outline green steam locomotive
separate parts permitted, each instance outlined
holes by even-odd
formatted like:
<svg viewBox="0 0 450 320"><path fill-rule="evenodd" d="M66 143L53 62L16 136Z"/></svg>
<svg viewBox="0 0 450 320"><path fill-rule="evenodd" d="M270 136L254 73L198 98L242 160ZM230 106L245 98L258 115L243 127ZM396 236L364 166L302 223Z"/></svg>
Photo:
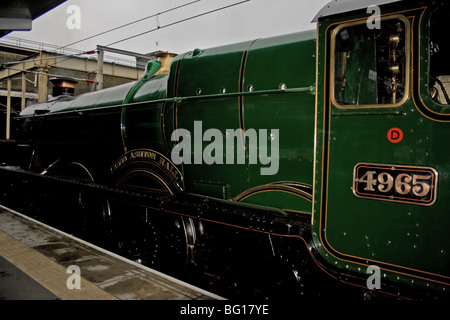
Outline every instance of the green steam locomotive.
<svg viewBox="0 0 450 320"><path fill-rule="evenodd" d="M149 194L166 195L168 200L160 207L139 205L146 218L137 218L130 228L137 234L139 224L160 237L146 238L171 252L168 265L208 274L218 282L228 274L234 274L234 283L248 283L252 293L268 288L257 285L270 278L270 289L306 295L321 295L336 288L354 288L361 295L384 295L399 298L447 298L450 290L450 217L447 213L450 203L450 162L446 150L449 145L450 101L447 90L450 86L450 45L445 39L446 22L450 17L450 7L447 1L381 1L333 1L317 13L317 30L205 49L198 49L173 57L163 54L159 60L149 62L145 74L139 81L75 97L62 96L51 101L26 108L15 120L16 159L9 160L44 176L52 174L90 180L98 184ZM130 214L126 204L114 206L114 199L108 199L108 218L119 216L117 225L125 227ZM213 206L211 211L198 209L199 203Z"/></svg>

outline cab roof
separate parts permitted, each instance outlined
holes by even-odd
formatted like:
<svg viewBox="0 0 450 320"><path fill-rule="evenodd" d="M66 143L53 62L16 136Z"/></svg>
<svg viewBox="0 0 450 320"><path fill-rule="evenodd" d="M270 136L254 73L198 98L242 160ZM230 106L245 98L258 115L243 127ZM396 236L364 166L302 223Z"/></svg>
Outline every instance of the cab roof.
<svg viewBox="0 0 450 320"><path fill-rule="evenodd" d="M332 0L319 11L312 21L312 22L316 22L320 19L325 17L334 15L346 12L367 8L370 6L387 4L401 1L403 0L357 0L359 1L353 0Z"/></svg>

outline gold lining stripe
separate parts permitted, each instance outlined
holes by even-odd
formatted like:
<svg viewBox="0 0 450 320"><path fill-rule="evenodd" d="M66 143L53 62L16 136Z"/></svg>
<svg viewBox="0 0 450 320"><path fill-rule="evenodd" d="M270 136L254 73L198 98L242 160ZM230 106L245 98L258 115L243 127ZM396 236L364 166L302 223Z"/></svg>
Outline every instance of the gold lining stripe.
<svg viewBox="0 0 450 320"><path fill-rule="evenodd" d="M268 184L266 185L258 186L245 191L232 199L235 201L241 201L251 196L259 193L276 191L279 192L284 192L292 194L303 198L308 201L312 202L312 196L308 193L302 190L298 189L294 187L283 185Z"/></svg>
<svg viewBox="0 0 450 320"><path fill-rule="evenodd" d="M182 60L178 60L175 73L174 86L174 95L172 96L177 97L178 93L179 79ZM178 112L177 107L178 109L178 104L174 99L173 106L173 120L172 118L173 124L173 132L175 132L178 127ZM180 137L176 136L176 140L178 141Z"/></svg>
<svg viewBox="0 0 450 320"><path fill-rule="evenodd" d="M239 71L238 87L239 93L244 92L245 76L246 66L250 49L257 40L253 40L255 41L250 42L247 48L243 52L241 60L241 63ZM244 95L238 95L238 108L239 122L239 126L242 130L241 139L242 146L244 150L247 150L247 144L245 134L245 129L244 106Z"/></svg>
<svg viewBox="0 0 450 320"><path fill-rule="evenodd" d="M124 153L128 152L127 151L127 147L125 135L126 130L126 126L124 122L124 118L126 110L126 107L122 107L120 118L120 127L121 137Z"/></svg>
<svg viewBox="0 0 450 320"><path fill-rule="evenodd" d="M88 169L82 164L78 162L72 162L68 165L76 165L81 167L89 176L92 181L94 181L94 179L92 175Z"/></svg>
<svg viewBox="0 0 450 320"><path fill-rule="evenodd" d="M282 210L288 212L298 214L306 214L310 215L313 213L309 212L296 210L290 209L282 208Z"/></svg>
<svg viewBox="0 0 450 320"><path fill-rule="evenodd" d="M173 195L173 193L169 187L164 180L158 175L152 171L144 169L136 169L129 172L119 180L118 184L120 184L126 179L141 175L148 176L150 176L155 181L165 188L166 191ZM143 186L129 185L125 183L123 185L140 189L156 191L165 191L158 189L150 188Z"/></svg>

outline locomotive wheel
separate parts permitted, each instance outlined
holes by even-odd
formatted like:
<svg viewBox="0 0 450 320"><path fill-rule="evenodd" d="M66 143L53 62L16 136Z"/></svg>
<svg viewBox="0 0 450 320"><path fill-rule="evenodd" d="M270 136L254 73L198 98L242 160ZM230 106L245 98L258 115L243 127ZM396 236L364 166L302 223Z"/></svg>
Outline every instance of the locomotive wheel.
<svg viewBox="0 0 450 320"><path fill-rule="evenodd" d="M171 215L165 212L148 208L135 207L119 203L115 203L112 208L113 212L113 223L112 238L116 247L121 255L145 265L173 275L180 276L184 275L188 269L192 258L192 249L195 242L195 227L192 219L184 217Z"/></svg>
<svg viewBox="0 0 450 320"><path fill-rule="evenodd" d="M93 242L99 245L104 245L112 232L111 227L111 209L109 200L97 198L86 194L82 192L72 193L67 193L66 190L54 190L54 203L59 203L59 207L66 213L63 218L64 228L77 236ZM57 161L41 174L44 175L56 175L65 177L90 181L94 181L94 177L85 165L79 162L67 162ZM55 212L56 219L60 215L59 212Z"/></svg>
<svg viewBox="0 0 450 320"><path fill-rule="evenodd" d="M179 216L172 216L162 212L158 212L152 219L149 225L152 229L151 233L144 237L149 240L142 246L142 256L144 260L149 262L153 266L164 271L177 276L184 276L188 270L192 260L192 251L195 241L195 227L192 219Z"/></svg>
<svg viewBox="0 0 450 320"><path fill-rule="evenodd" d="M129 258L151 267L176 276L183 276L189 268L192 260L192 253L196 238L196 228L193 219L168 213L159 208L154 209L134 206L129 204L115 203L113 209L115 240L121 253ZM146 190L153 187L155 174L144 169L133 169L119 179L118 185L126 188ZM173 190L167 190L170 195Z"/></svg>

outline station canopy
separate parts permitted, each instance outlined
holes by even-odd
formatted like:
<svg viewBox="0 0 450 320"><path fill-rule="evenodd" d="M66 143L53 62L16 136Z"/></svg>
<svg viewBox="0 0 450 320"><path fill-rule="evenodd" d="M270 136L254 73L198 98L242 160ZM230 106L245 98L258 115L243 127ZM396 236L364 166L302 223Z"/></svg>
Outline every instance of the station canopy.
<svg viewBox="0 0 450 320"><path fill-rule="evenodd" d="M67 0L13 0L11 1L0 1L0 38L13 31L26 31L31 30L33 20L51 10Z"/></svg>

